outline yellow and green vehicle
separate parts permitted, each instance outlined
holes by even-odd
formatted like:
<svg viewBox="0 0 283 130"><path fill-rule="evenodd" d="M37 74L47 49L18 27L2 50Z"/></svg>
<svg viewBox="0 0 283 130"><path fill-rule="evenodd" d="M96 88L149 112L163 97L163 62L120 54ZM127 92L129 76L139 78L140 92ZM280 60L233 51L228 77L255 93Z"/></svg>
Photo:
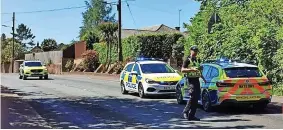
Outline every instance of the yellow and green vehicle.
<svg viewBox="0 0 283 130"><path fill-rule="evenodd" d="M223 59L212 61L205 63L201 65L202 70L202 74L206 81L206 84L200 77L201 94L198 102L202 105L205 111L211 111L213 106L225 104L233 104L242 103L252 105L258 109L263 109L271 102L272 94L272 86L270 82L261 70L255 65L245 63L233 62L231 60ZM184 76L176 86L176 94L178 104L182 104L190 98L188 82Z"/></svg>
<svg viewBox="0 0 283 130"><path fill-rule="evenodd" d="M25 80L29 77L39 77L41 79L48 79L48 73L47 68L40 62L42 61L24 61L23 64L20 65L19 79L21 79Z"/></svg>

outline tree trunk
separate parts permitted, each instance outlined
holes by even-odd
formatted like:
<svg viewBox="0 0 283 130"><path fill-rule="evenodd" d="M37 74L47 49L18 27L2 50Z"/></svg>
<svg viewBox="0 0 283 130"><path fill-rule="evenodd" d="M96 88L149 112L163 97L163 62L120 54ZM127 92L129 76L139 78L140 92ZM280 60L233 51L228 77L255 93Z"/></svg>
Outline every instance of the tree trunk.
<svg viewBox="0 0 283 130"><path fill-rule="evenodd" d="M107 52L105 64L107 65L108 61L109 51L109 45L108 41L106 42L107 46L106 52L107 50Z"/></svg>
<svg viewBox="0 0 283 130"><path fill-rule="evenodd" d="M109 42L109 61L107 66L107 70L108 70L111 63L111 57L112 59L111 54L111 44L113 43Z"/></svg>

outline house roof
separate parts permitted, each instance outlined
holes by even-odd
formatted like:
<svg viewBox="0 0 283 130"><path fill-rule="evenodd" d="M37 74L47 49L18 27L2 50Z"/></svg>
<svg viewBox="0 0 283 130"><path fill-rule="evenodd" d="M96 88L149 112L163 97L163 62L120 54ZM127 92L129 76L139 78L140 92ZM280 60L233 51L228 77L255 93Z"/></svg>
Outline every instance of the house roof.
<svg viewBox="0 0 283 130"><path fill-rule="evenodd" d="M175 33L179 33L181 32L173 28L167 26L163 24L159 24L161 25L156 25L152 26L139 29L122 29L122 33L121 31L122 38L125 38L130 36L139 34L152 33L168 32L170 33L171 32Z"/></svg>
<svg viewBox="0 0 283 130"><path fill-rule="evenodd" d="M145 30L159 32L180 32L174 28L172 28L163 24L158 24L160 25L156 25L147 27L141 28L141 30Z"/></svg>
<svg viewBox="0 0 283 130"><path fill-rule="evenodd" d="M134 35L140 34L151 33L156 33L153 31L146 30L132 29L122 29L121 36L123 38L124 38Z"/></svg>

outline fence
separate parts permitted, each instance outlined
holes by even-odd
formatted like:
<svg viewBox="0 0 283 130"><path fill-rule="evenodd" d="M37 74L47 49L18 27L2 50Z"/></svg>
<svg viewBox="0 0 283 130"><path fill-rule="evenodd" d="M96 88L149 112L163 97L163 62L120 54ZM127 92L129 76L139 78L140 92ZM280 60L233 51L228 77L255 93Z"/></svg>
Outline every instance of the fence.
<svg viewBox="0 0 283 130"><path fill-rule="evenodd" d="M25 60L40 60L41 62L46 64L50 62L50 61L54 64L61 64L62 62L63 52L61 51L48 51L50 52L45 52L35 53L25 54Z"/></svg>

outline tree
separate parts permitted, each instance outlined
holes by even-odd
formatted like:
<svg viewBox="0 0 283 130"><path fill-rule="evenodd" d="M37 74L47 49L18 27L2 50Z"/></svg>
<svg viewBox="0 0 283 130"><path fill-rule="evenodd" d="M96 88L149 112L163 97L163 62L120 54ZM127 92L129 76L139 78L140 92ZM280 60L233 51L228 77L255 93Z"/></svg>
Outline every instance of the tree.
<svg viewBox="0 0 283 130"><path fill-rule="evenodd" d="M32 33L30 28L29 28L25 25L23 24L18 25L18 28L16 29L15 38L23 47L31 47L35 45L33 41L33 40L35 37Z"/></svg>
<svg viewBox="0 0 283 130"><path fill-rule="evenodd" d="M110 14L112 11L112 6L108 4L103 0L88 0L90 1L85 1L86 7L87 5L87 9L86 11L82 13L83 19L83 26L81 27L80 34L79 33L80 40L86 41L87 45L87 49L92 49L93 45L92 44L99 42L99 33L97 29L97 27L100 23L105 22L115 22L115 14L110 15Z"/></svg>
<svg viewBox="0 0 283 130"><path fill-rule="evenodd" d="M116 40L117 42L117 38L116 34L115 34L118 29L118 24L116 23L110 22L107 22L99 24L98 29L100 33L101 39L102 41L106 42L107 46L107 55L106 60L107 62L109 58L109 60L107 68L107 70L111 62L111 57L112 59L111 54L112 46L115 42Z"/></svg>
<svg viewBox="0 0 283 130"><path fill-rule="evenodd" d="M243 61L254 61L268 76L272 80L278 83L282 82L282 79L277 68L282 68L282 64L280 60L282 52L281 48L283 43L283 17L281 17L283 10L283 3L279 0L206 0L202 0L202 9L197 13L195 17L191 19L191 24L186 26L189 32L189 36L185 45L186 51L185 49L186 54L189 54L189 46L194 45L198 45L200 49L200 57L204 59L215 59L216 57L225 56L234 59L239 59ZM217 6L217 15L222 19L218 22L212 22L216 21L210 18L214 13ZM274 61L274 57L276 57L277 62ZM211 33L207 33L209 29Z"/></svg>
<svg viewBox="0 0 283 130"><path fill-rule="evenodd" d="M62 50L66 49L69 45L63 44L65 43L60 43L57 48L57 50Z"/></svg>
<svg viewBox="0 0 283 130"><path fill-rule="evenodd" d="M54 39L48 38L50 39L44 39L41 45L42 50L45 51L53 51L57 49L57 43Z"/></svg>
<svg viewBox="0 0 283 130"><path fill-rule="evenodd" d="M12 45L13 41L12 38L7 38L5 42L8 43L4 46L2 46L1 51L1 63L10 63L12 60L12 50L13 46ZM22 45L21 47L21 44L17 42L15 42L14 47L15 51L14 55L15 53L14 57L15 55L15 59L23 58L24 54L24 50L25 51L23 47Z"/></svg>

